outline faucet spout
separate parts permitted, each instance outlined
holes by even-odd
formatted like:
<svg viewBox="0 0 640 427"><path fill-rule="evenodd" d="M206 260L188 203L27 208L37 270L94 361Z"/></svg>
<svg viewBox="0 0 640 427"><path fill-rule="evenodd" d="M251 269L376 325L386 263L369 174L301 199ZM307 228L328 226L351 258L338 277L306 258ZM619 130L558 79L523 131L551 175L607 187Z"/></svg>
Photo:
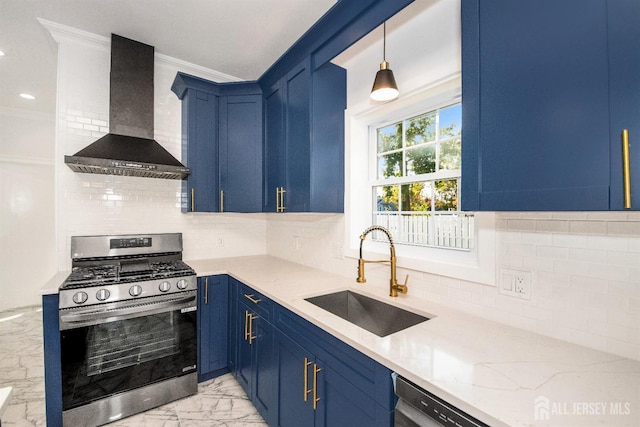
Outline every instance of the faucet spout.
<svg viewBox="0 0 640 427"><path fill-rule="evenodd" d="M366 229L360 236L360 245L358 265L358 272L357 283L366 283L365 273L365 263L390 263L390 297L397 297L398 292L407 293L407 285L408 275L404 285L397 284L396 265L396 255L392 237L388 229L381 226L374 225ZM362 253L362 247L367 235L374 231L382 231L386 236L390 245L390 260L364 260Z"/></svg>

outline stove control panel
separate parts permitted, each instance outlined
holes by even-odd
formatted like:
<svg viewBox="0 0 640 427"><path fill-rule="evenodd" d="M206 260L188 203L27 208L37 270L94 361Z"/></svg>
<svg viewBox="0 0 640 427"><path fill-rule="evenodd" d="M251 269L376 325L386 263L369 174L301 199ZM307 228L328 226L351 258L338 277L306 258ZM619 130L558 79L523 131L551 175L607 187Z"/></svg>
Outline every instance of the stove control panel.
<svg viewBox="0 0 640 427"><path fill-rule="evenodd" d="M197 289L195 275L174 278L150 280L137 282L135 284L127 283L110 285L102 284L93 287L89 286L81 288L67 289L61 289L59 292L60 299L59 304L59 308L67 308L120 301L136 299L157 295L183 292Z"/></svg>

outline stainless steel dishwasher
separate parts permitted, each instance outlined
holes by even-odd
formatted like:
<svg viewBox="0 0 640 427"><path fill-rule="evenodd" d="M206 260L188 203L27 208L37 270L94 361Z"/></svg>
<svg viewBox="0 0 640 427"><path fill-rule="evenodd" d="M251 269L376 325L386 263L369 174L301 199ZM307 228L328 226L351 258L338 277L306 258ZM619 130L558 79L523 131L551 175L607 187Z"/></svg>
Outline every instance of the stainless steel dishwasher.
<svg viewBox="0 0 640 427"><path fill-rule="evenodd" d="M488 427L486 424L474 418L402 377L397 376L396 381L396 394L399 398L395 408L395 427L433 427L444 426L467 427Z"/></svg>

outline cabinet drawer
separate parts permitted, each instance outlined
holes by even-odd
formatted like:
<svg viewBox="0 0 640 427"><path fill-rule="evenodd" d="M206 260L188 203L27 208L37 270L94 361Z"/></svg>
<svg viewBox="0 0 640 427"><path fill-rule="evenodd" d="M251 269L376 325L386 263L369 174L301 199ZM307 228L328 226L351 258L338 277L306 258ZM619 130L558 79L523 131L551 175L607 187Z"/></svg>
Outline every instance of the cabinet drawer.
<svg viewBox="0 0 640 427"><path fill-rule="evenodd" d="M272 321L274 303L268 298L243 283L239 282L238 293L238 298L246 305L262 318L270 322Z"/></svg>

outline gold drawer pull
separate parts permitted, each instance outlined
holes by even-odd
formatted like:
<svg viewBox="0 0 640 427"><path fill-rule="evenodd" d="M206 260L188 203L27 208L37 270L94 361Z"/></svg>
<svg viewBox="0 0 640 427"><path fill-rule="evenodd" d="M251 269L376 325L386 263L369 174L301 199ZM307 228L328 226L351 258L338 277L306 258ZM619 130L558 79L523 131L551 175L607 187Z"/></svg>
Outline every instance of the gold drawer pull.
<svg viewBox="0 0 640 427"><path fill-rule="evenodd" d="M261 301L260 299L256 299L252 298L255 296L252 294L244 294L245 298L246 298L252 302L252 303L257 304Z"/></svg>

